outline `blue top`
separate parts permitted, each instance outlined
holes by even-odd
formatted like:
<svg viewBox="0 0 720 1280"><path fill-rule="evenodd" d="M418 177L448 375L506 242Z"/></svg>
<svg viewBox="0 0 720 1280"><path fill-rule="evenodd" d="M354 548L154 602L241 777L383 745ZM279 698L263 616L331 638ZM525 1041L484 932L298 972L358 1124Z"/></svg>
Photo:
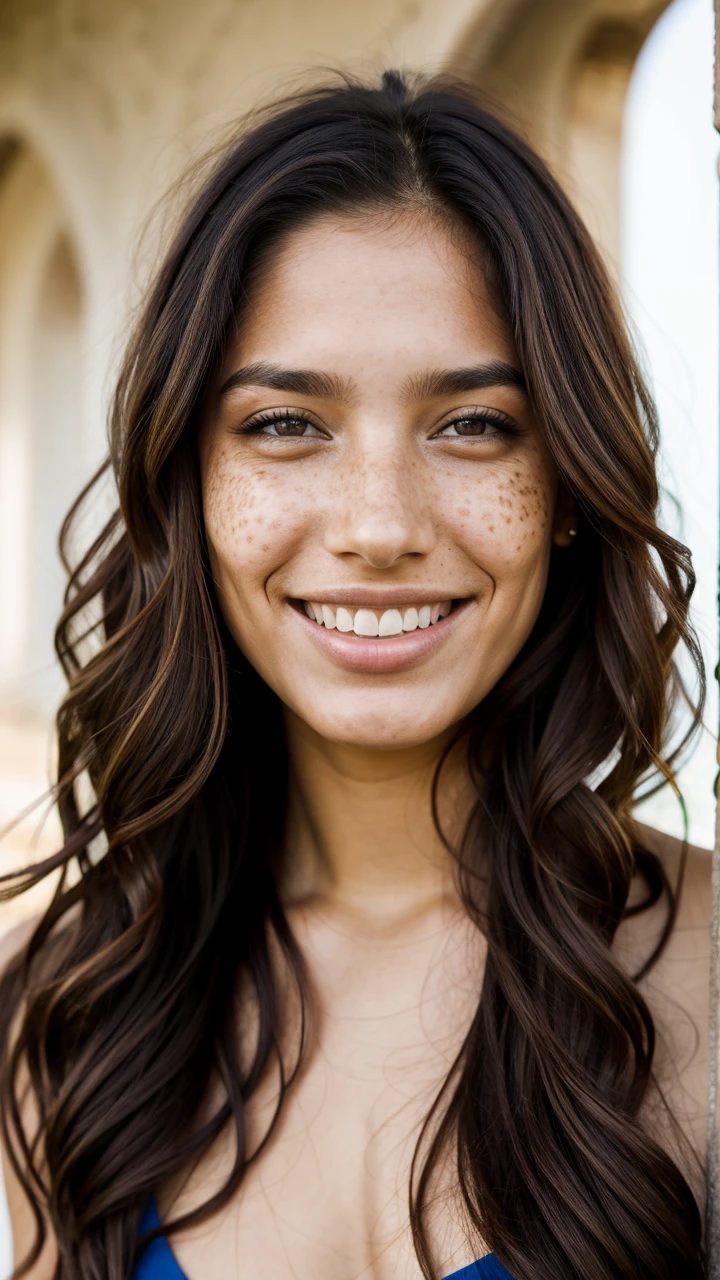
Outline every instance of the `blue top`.
<svg viewBox="0 0 720 1280"><path fill-rule="evenodd" d="M188 1280L180 1268L165 1238L161 1236L152 1241L143 1251L133 1275L133 1280ZM513 1280L510 1275L493 1253L453 1273L445 1280ZM158 1228L160 1224L155 1201L151 1200L141 1223L140 1234Z"/></svg>

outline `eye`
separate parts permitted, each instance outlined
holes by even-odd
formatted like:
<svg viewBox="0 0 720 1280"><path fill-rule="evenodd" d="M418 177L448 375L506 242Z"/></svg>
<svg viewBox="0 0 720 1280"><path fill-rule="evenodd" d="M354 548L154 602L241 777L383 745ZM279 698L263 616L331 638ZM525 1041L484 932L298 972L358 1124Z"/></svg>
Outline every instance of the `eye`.
<svg viewBox="0 0 720 1280"><path fill-rule="evenodd" d="M435 432L432 438L471 438L507 436L517 436L521 430L508 418L502 413L483 410L462 412Z"/></svg>
<svg viewBox="0 0 720 1280"><path fill-rule="evenodd" d="M305 414L292 410L273 410L256 415L242 426L235 428L235 434L246 435L259 435L272 438L284 439L323 438L325 434Z"/></svg>

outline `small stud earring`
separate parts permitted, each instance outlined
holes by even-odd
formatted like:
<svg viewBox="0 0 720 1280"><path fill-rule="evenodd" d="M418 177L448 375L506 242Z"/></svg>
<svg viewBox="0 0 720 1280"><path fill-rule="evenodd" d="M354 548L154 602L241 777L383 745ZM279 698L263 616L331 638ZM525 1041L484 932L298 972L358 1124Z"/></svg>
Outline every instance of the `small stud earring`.
<svg viewBox="0 0 720 1280"><path fill-rule="evenodd" d="M568 531L569 536L574 538L577 534L577 529L576 528L572 528L568 529Z"/></svg>

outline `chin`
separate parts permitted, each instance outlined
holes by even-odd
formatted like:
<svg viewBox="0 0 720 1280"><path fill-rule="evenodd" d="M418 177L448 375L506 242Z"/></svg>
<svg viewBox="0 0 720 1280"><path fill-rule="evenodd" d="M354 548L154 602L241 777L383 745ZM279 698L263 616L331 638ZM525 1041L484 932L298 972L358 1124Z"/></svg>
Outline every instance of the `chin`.
<svg viewBox="0 0 720 1280"><path fill-rule="evenodd" d="M348 706L339 705L340 699L335 699L335 705L328 714L318 715L317 706L297 708L298 713L315 732L327 741L340 745L362 749L379 751L411 749L430 742L444 735L459 717L448 718L447 714L428 714L427 701L423 710L418 706L393 708L388 698L382 696L378 698L364 698L360 706L352 700Z"/></svg>

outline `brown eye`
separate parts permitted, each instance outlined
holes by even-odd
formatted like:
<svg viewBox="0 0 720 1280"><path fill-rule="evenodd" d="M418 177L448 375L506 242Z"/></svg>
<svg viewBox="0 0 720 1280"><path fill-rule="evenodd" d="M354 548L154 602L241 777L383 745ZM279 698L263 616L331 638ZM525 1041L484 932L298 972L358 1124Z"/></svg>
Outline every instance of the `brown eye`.
<svg viewBox="0 0 720 1280"><path fill-rule="evenodd" d="M276 434L279 436L302 436L307 433L311 425L306 419L285 417L273 420L271 424L265 424L274 426L274 432L269 432L269 434Z"/></svg>
<svg viewBox="0 0 720 1280"><path fill-rule="evenodd" d="M307 418L295 413L281 412L273 412L253 419L244 425L235 429L235 434L249 436L262 436L271 438L294 439L317 437L322 437L324 433L320 430Z"/></svg>
<svg viewBox="0 0 720 1280"><path fill-rule="evenodd" d="M518 435L517 429L508 422L487 414L465 414L448 423L437 432L435 438L456 438L461 437L470 438Z"/></svg>
<svg viewBox="0 0 720 1280"><path fill-rule="evenodd" d="M450 436L454 435L458 436L479 435L485 434L490 424L487 419L472 417L457 420L449 424L442 430L441 435Z"/></svg>

